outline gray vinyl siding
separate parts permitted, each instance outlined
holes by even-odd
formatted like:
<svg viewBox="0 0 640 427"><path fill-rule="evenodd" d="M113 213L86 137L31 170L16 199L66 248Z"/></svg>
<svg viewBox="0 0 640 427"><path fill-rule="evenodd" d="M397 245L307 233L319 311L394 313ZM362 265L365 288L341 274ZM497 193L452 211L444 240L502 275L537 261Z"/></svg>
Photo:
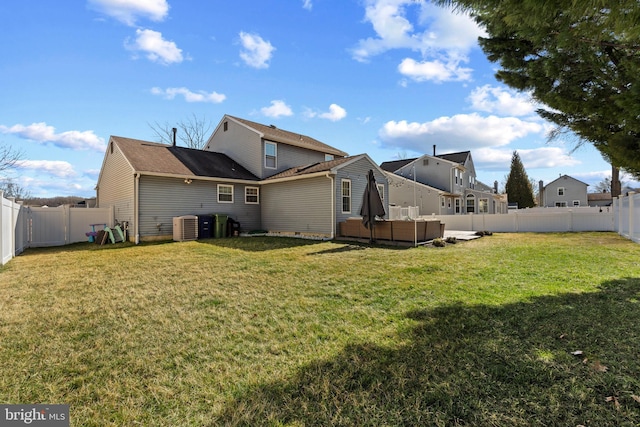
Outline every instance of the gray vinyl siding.
<svg viewBox="0 0 640 427"><path fill-rule="evenodd" d="M438 189L453 193L461 193L461 185L456 186L453 174L454 164L445 160L433 157L427 157L428 163L426 166L424 163L425 158L423 157L418 159L413 163L408 164L395 173L409 179L413 179L413 167L415 162L416 181L420 182Z"/></svg>
<svg viewBox="0 0 640 427"><path fill-rule="evenodd" d="M263 176L268 177L288 169L312 164L325 161L325 153L315 151L282 143L272 142L276 144L277 150L277 165L276 169L268 168L264 167L264 159L263 162ZM264 157L264 142L261 151Z"/></svg>
<svg viewBox="0 0 640 427"><path fill-rule="evenodd" d="M327 177L314 177L265 185L261 186L263 229L274 232L302 233L330 235L333 227L331 211L332 201L331 180Z"/></svg>
<svg viewBox="0 0 640 427"><path fill-rule="evenodd" d="M389 188L386 176L382 173L368 161L366 157L360 159L339 169L336 176L334 194L336 202L336 225L351 217L359 217L363 198L364 191L366 187L368 171L373 168L375 177L377 184L383 184L385 188L384 191L385 196L384 205L386 214L385 217L388 217L389 205L388 197L389 193ZM351 182L351 213L342 213L342 190L341 179L349 179Z"/></svg>
<svg viewBox="0 0 640 427"><path fill-rule="evenodd" d="M143 175L140 179L139 198L140 211L139 216L140 234L141 238L173 235L173 217L185 215L226 214L235 220L240 222L242 230L251 230L260 228L260 205L250 204L245 204L244 199L245 184L195 180L190 184L185 184L182 179L148 176ZM217 184L229 184L234 186L234 203L217 203ZM159 231L157 224L161 224Z"/></svg>
<svg viewBox="0 0 640 427"><path fill-rule="evenodd" d="M418 206L420 215L442 214L447 213L440 210L440 192L436 190L417 184L414 193L414 184L412 180L407 179L390 174L389 179L389 195L388 200L389 204L402 207L414 206ZM447 205L445 201L445 210Z"/></svg>
<svg viewBox="0 0 640 427"><path fill-rule="evenodd" d="M583 207L588 206L587 195L587 184L583 183L568 176L563 176L548 184L544 189L544 205L548 207L555 207L556 202L566 202L566 207L573 207L573 200L580 200L580 206ZM558 188L564 187L564 195L558 195Z"/></svg>
<svg viewBox="0 0 640 427"><path fill-rule="evenodd" d="M135 181L134 172L132 168L116 145L114 144L113 154L110 151L109 145L106 152L104 163L97 187L97 207L108 207L113 206L115 219L120 222L128 221L130 226L133 226L134 216L134 189Z"/></svg>
<svg viewBox="0 0 640 427"><path fill-rule="evenodd" d="M225 154L236 161L256 176L263 178L263 149L260 134L230 119L226 120L228 124L227 131L224 131L224 121L209 139L205 147L205 151L211 151Z"/></svg>

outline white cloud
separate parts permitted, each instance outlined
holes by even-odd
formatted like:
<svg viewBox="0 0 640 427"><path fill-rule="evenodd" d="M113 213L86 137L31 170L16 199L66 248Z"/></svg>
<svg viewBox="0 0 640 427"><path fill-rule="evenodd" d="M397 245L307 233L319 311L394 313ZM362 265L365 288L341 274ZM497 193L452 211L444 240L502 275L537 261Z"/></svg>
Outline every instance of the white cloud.
<svg viewBox="0 0 640 427"><path fill-rule="evenodd" d="M44 173L61 178L68 178L76 176L76 174L71 164L65 161L35 160L19 160L15 165L18 169L29 170L39 173Z"/></svg>
<svg viewBox="0 0 640 427"><path fill-rule="evenodd" d="M398 71L402 74L418 82L428 81L431 80L438 83L449 81L462 81L471 79L472 69L468 68L459 67L460 62L450 58L446 64L439 60L418 62L410 58L405 58L398 67Z"/></svg>
<svg viewBox="0 0 640 427"><path fill-rule="evenodd" d="M165 65L182 62L184 59L182 52L173 41L164 40L160 32L147 29L136 29L136 39L134 43L130 44L126 40L125 45L129 50L145 52L148 59Z"/></svg>
<svg viewBox="0 0 640 427"><path fill-rule="evenodd" d="M537 123L525 121L512 117L503 118L495 116L483 117L476 113L471 114L461 114L450 117L441 117L432 121L422 123L402 121L388 121L379 132L380 138L386 146L406 149L418 152L430 152L433 144L438 145L442 150L453 151L476 149L480 147L493 147L507 145L513 141L533 133L539 133L543 130L543 126Z"/></svg>
<svg viewBox="0 0 640 427"><path fill-rule="evenodd" d="M252 67L260 69L269 67L268 61L270 60L275 49L270 42L263 40L259 35L240 32L239 36L241 44L244 50L240 51L240 56L245 63Z"/></svg>
<svg viewBox="0 0 640 427"><path fill-rule="evenodd" d="M515 116L525 116L534 114L539 105L533 101L531 95L506 88L492 86L487 84L483 86L475 88L467 99L471 102L471 107L475 110L491 113Z"/></svg>
<svg viewBox="0 0 640 427"><path fill-rule="evenodd" d="M88 0L89 7L114 18L123 23L130 26L134 26L138 18L146 18L156 22L163 21L168 14L169 6L166 0Z"/></svg>
<svg viewBox="0 0 640 427"><path fill-rule="evenodd" d="M271 100L271 106L261 108L261 113L265 116L274 118L278 118L284 116L292 116L293 114L291 109L284 101L280 100Z"/></svg>
<svg viewBox="0 0 640 427"><path fill-rule="evenodd" d="M309 118L319 117L325 119L332 121L337 121L341 120L347 116L346 110L342 107L334 103L329 106L329 111L324 113L314 111L309 109L305 112L305 116Z"/></svg>
<svg viewBox="0 0 640 427"><path fill-rule="evenodd" d="M154 86L151 90L151 94L162 96L167 99L174 99L177 95L182 95L186 102L200 102L219 103L223 102L226 98L225 94L220 94L214 91L215 92L208 93L204 91L193 92L184 87L162 89Z"/></svg>
<svg viewBox="0 0 640 427"><path fill-rule="evenodd" d="M102 152L106 149L106 145L103 139L95 135L93 131L79 131L73 130L60 133L56 133L54 127L43 122L26 125L18 124L8 127L0 124L0 132L7 134L12 134L24 139L30 140L42 143L51 143L56 146L62 148L67 148L75 150L93 150Z"/></svg>
<svg viewBox="0 0 640 427"><path fill-rule="evenodd" d="M312 10L313 5L312 4L312 0L303 0L303 8L307 10Z"/></svg>
<svg viewBox="0 0 640 427"><path fill-rule="evenodd" d="M375 56L391 49L407 49L421 53L421 59L405 58L397 68L400 73L418 82L431 81L437 82L470 80L472 69L461 67L461 63L468 62L468 52L477 45L477 38L485 33L467 14L455 13L450 9L435 6L429 2L410 0L366 0L365 9L365 21L371 23L376 36L360 40L352 50L353 59L365 63ZM416 7L420 18L413 18ZM402 81L403 87L408 82Z"/></svg>
<svg viewBox="0 0 640 427"><path fill-rule="evenodd" d="M557 147L540 147L531 149L517 149L525 169L548 168L569 167L577 165L582 162L572 157L561 148ZM489 147L485 147L474 150L473 154L476 165L484 169L504 169L510 165L514 149L497 149Z"/></svg>

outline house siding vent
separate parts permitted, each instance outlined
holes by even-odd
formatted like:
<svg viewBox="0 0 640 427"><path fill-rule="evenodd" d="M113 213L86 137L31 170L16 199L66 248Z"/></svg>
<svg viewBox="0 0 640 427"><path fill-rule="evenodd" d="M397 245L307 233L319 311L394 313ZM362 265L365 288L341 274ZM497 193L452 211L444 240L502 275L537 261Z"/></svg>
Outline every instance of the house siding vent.
<svg viewBox="0 0 640 427"><path fill-rule="evenodd" d="M173 241L180 241L197 240L198 234L198 217L193 215L185 215L187 216L173 217Z"/></svg>

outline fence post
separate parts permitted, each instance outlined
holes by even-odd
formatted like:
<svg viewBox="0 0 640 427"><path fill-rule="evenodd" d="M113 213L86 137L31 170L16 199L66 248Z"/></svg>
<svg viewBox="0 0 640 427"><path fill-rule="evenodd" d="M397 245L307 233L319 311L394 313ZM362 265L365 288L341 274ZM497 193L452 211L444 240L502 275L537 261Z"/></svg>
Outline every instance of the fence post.
<svg viewBox="0 0 640 427"><path fill-rule="evenodd" d="M633 195L636 193L631 191L629 193L628 191L629 205L629 214L628 212L629 220L629 238L634 241L634 217L633 219L634 211L634 199Z"/></svg>
<svg viewBox="0 0 640 427"><path fill-rule="evenodd" d="M4 196L3 197L4 192L0 189L0 265L3 265L4 255L3 251L4 243L3 243L7 236L3 236L2 232L4 228L3 224L4 224L3 212L4 210L3 204Z"/></svg>

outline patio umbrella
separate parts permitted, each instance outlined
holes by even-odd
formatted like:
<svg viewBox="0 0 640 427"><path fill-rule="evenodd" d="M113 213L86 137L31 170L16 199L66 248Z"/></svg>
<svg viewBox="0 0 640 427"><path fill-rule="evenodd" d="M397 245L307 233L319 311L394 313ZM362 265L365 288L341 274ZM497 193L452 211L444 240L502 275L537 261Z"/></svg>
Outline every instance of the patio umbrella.
<svg viewBox="0 0 640 427"><path fill-rule="evenodd" d="M381 217L385 215L385 210L376 185L376 182L373 170L370 169L367 178L367 184L363 195L363 199L360 214L362 217L362 222L364 226L370 230L370 243L373 243L373 230L375 226L375 217L380 216Z"/></svg>

